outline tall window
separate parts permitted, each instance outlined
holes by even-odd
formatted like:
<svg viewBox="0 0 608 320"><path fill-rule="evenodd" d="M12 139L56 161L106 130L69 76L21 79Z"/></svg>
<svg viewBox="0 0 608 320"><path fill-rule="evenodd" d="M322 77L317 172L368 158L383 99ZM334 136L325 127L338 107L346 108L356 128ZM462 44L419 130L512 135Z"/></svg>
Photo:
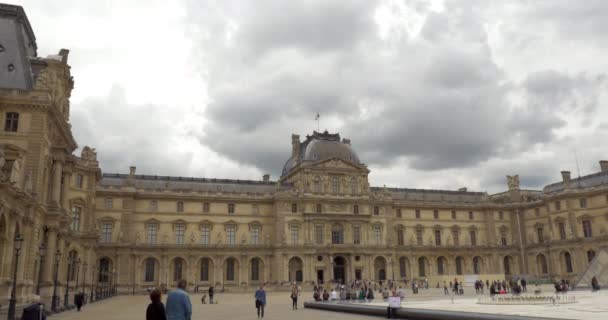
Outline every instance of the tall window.
<svg viewBox="0 0 608 320"><path fill-rule="evenodd" d="M585 238L592 238L592 225L590 220L583 220L582 223L583 230L583 234Z"/></svg>
<svg viewBox="0 0 608 320"><path fill-rule="evenodd" d="M226 280L229 281L235 281L235 266L236 262L234 258L228 258L226 262Z"/></svg>
<svg viewBox="0 0 608 320"><path fill-rule="evenodd" d="M313 179L313 192L317 193L321 193L322 192L321 187L321 180L319 176L315 176Z"/></svg>
<svg viewBox="0 0 608 320"><path fill-rule="evenodd" d="M337 177L332 177L332 192L335 193L339 193L339 178Z"/></svg>
<svg viewBox="0 0 608 320"><path fill-rule="evenodd" d="M353 177L351 180L351 191L352 195L356 195L358 192L358 187L356 178Z"/></svg>
<svg viewBox="0 0 608 320"><path fill-rule="evenodd" d="M503 212L504 211L499 211L499 220L503 220L504 217Z"/></svg>
<svg viewBox="0 0 608 320"><path fill-rule="evenodd" d="M463 260L465 260L461 257L457 257L455 261L456 265L456 271L457 275L462 275L463 273Z"/></svg>
<svg viewBox="0 0 608 320"><path fill-rule="evenodd" d="M419 269L419 277L425 277L426 275L426 262L424 257L422 257L418 259Z"/></svg>
<svg viewBox="0 0 608 320"><path fill-rule="evenodd" d="M18 131L19 113L13 112L8 112L7 114L6 112L5 127L5 131L12 132L16 132Z"/></svg>
<svg viewBox="0 0 608 320"><path fill-rule="evenodd" d="M537 227L537 239L538 243L542 243L544 242L543 227Z"/></svg>
<svg viewBox="0 0 608 320"><path fill-rule="evenodd" d="M292 203L291 208L291 212L293 213L297 213L298 207L297 209L297 205L296 203Z"/></svg>
<svg viewBox="0 0 608 320"><path fill-rule="evenodd" d="M251 261L251 280L254 281L259 281L260 266L260 262L259 259L255 258L252 260Z"/></svg>
<svg viewBox="0 0 608 320"><path fill-rule="evenodd" d="M565 226L565 223L561 222L559 223L558 224L558 231L559 229L560 240L565 240L567 238Z"/></svg>
<svg viewBox="0 0 608 320"><path fill-rule="evenodd" d="M381 226L377 225L373 227L373 229L375 241L376 244L382 244L382 231Z"/></svg>
<svg viewBox="0 0 608 320"><path fill-rule="evenodd" d="M423 245L423 230L421 229L417 229L416 231L416 235L417 245Z"/></svg>
<svg viewBox="0 0 608 320"><path fill-rule="evenodd" d="M107 209L112 209L113 207L113 199L111 198L105 198L104 201L104 208Z"/></svg>
<svg viewBox="0 0 608 320"><path fill-rule="evenodd" d="M98 282L103 283L107 283L109 280L110 260L107 258L103 258L99 260L99 265Z"/></svg>
<svg viewBox="0 0 608 320"><path fill-rule="evenodd" d="M77 206L74 206L72 209L72 223L71 227L72 231L79 232L80 230L81 214L82 208Z"/></svg>
<svg viewBox="0 0 608 320"><path fill-rule="evenodd" d="M474 257L473 260L473 270L474 274L480 274L481 272L481 259L478 257Z"/></svg>
<svg viewBox="0 0 608 320"><path fill-rule="evenodd" d="M316 204L316 213L322 213L322 204Z"/></svg>
<svg viewBox="0 0 608 320"><path fill-rule="evenodd" d="M397 208L396 211L396 217L398 218L402 218L402 212L401 208Z"/></svg>
<svg viewBox="0 0 608 320"><path fill-rule="evenodd" d="M323 244L324 242L324 226L322 225L315 225L315 239L317 244Z"/></svg>
<svg viewBox="0 0 608 320"><path fill-rule="evenodd" d="M76 188L81 189L83 188L83 182L84 178L82 174L77 174L75 184Z"/></svg>
<svg viewBox="0 0 608 320"><path fill-rule="evenodd" d="M580 208L587 208L587 199L585 198L581 198L580 200L579 198L579 202Z"/></svg>
<svg viewBox="0 0 608 320"><path fill-rule="evenodd" d="M182 259L178 258L176 259L175 259L173 265L174 263L173 281L178 281L182 279L183 262Z"/></svg>
<svg viewBox="0 0 608 320"><path fill-rule="evenodd" d="M564 256L566 271L568 273L572 273L573 271L573 267L570 253L565 251Z"/></svg>
<svg viewBox="0 0 608 320"><path fill-rule="evenodd" d="M501 232L501 243L503 246L507 246L508 242L507 241L507 237L506 232Z"/></svg>
<svg viewBox="0 0 608 320"><path fill-rule="evenodd" d="M374 215L379 215L380 211L379 207L378 206L374 206L373 213L374 211Z"/></svg>
<svg viewBox="0 0 608 320"><path fill-rule="evenodd" d="M203 213L209 213L210 209L210 204L208 202L204 202L206 203L203 203Z"/></svg>
<svg viewBox="0 0 608 320"><path fill-rule="evenodd" d="M71 262L68 266L68 271L69 279L72 281L74 281L76 277L77 269L77 257L78 255L76 251L70 251L69 254L70 259L71 257Z"/></svg>
<svg viewBox="0 0 608 320"><path fill-rule="evenodd" d="M561 209L561 203L560 201L556 201L554 204L555 208L556 211L560 211Z"/></svg>
<svg viewBox="0 0 608 320"><path fill-rule="evenodd" d="M546 258L543 254L539 254L537 257L537 264L539 264L540 272L542 274L547 274L548 272L548 268Z"/></svg>
<svg viewBox="0 0 608 320"><path fill-rule="evenodd" d="M154 259L152 258L148 258L145 262L145 282L153 282L155 279L155 268L156 264Z"/></svg>
<svg viewBox="0 0 608 320"><path fill-rule="evenodd" d="M176 244L184 244L184 240L185 226L184 224L178 224L174 226L176 227L175 228Z"/></svg>
<svg viewBox="0 0 608 320"><path fill-rule="evenodd" d="M201 244L204 245L209 245L210 243L210 226L208 225L202 225L201 228Z"/></svg>
<svg viewBox="0 0 608 320"><path fill-rule="evenodd" d="M441 230L437 229L438 230L434 230L435 241L435 245L438 246L442 245L441 244Z"/></svg>
<svg viewBox="0 0 608 320"><path fill-rule="evenodd" d="M476 232L474 230L470 230L470 238L471 244L472 246L476 246L477 245L476 236Z"/></svg>
<svg viewBox="0 0 608 320"><path fill-rule="evenodd" d="M334 226L332 229L332 244L343 244L344 242L344 235L343 230L341 226Z"/></svg>
<svg viewBox="0 0 608 320"><path fill-rule="evenodd" d="M177 202L176 208L177 210L175 211L179 212L183 212L184 210L184 203L182 201L178 201L180 202Z"/></svg>
<svg viewBox="0 0 608 320"><path fill-rule="evenodd" d="M439 219L439 212L438 210L434 210L433 213L434 220L435 219Z"/></svg>
<svg viewBox="0 0 608 320"><path fill-rule="evenodd" d="M456 212L457 211L453 210L451 212L451 218L455 220L457 218L456 216Z"/></svg>
<svg viewBox="0 0 608 320"><path fill-rule="evenodd" d="M420 211L421 210L417 209L415 211L415 217L416 219L420 219L421 215Z"/></svg>
<svg viewBox="0 0 608 320"><path fill-rule="evenodd" d="M406 261L405 257L401 257L399 260L399 264L400 276L401 278L405 278L406 276Z"/></svg>
<svg viewBox="0 0 608 320"><path fill-rule="evenodd" d="M357 205L353 205L353 214L359 214L359 206Z"/></svg>
<svg viewBox="0 0 608 320"><path fill-rule="evenodd" d="M153 223L147 225L147 243L150 244L156 244L157 242L157 235L158 225Z"/></svg>
<svg viewBox="0 0 608 320"><path fill-rule="evenodd" d="M209 277L210 263L208 258L203 258L201 261L200 277L200 281L209 281Z"/></svg>
<svg viewBox="0 0 608 320"><path fill-rule="evenodd" d="M439 275L443 275L444 273L444 259L443 257L439 257L437 260L437 272Z"/></svg>
<svg viewBox="0 0 608 320"><path fill-rule="evenodd" d="M397 239L398 245L404 245L404 230L400 228L401 229L397 229Z"/></svg>
<svg viewBox="0 0 608 320"><path fill-rule="evenodd" d="M469 219L472 220L474 219L474 215L473 211L469 211L468 216L469 214Z"/></svg>
<svg viewBox="0 0 608 320"><path fill-rule="evenodd" d="M151 202L150 200L149 207L152 212L153 211L158 211L158 202L154 200L152 200Z"/></svg>
<svg viewBox="0 0 608 320"><path fill-rule="evenodd" d="M297 244L299 240L299 226L297 225L292 225L290 226L290 230L291 240L292 244Z"/></svg>
<svg viewBox="0 0 608 320"><path fill-rule="evenodd" d="M353 228L353 243L356 244L360 244L361 242L361 228L359 225L355 225Z"/></svg>
<svg viewBox="0 0 608 320"><path fill-rule="evenodd" d="M105 243L110 243L112 240L112 223L110 222L103 222L102 225L102 242Z"/></svg>
<svg viewBox="0 0 608 320"><path fill-rule="evenodd" d="M457 246L461 245L460 244L459 237L459 231L457 230L453 230L452 234L453 234L454 245Z"/></svg>
<svg viewBox="0 0 608 320"><path fill-rule="evenodd" d="M252 245L256 245L259 244L259 241L260 227L256 225L251 227L251 243Z"/></svg>
<svg viewBox="0 0 608 320"><path fill-rule="evenodd" d="M591 250L587 251L587 258L589 263L594 259L595 255L596 255L594 250Z"/></svg>
<svg viewBox="0 0 608 320"><path fill-rule="evenodd" d="M236 243L236 228L234 225L230 225L226 227L226 241L228 245L235 245Z"/></svg>
<svg viewBox="0 0 608 320"><path fill-rule="evenodd" d="M230 214L234 214L235 212L235 204L230 203L229 205L228 203L228 213Z"/></svg>

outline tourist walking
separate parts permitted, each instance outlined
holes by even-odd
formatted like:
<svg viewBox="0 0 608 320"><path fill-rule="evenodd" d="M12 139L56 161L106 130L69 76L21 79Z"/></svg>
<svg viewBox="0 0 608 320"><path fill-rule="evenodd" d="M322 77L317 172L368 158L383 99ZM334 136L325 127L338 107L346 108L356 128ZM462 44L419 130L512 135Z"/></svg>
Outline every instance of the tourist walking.
<svg viewBox="0 0 608 320"><path fill-rule="evenodd" d="M146 320L167 320L165 311L165 307L161 301L161 292L157 289L151 290L150 297L151 302L148 306L146 312Z"/></svg>
<svg viewBox="0 0 608 320"><path fill-rule="evenodd" d="M446 281L444 281L444 293L445 295L449 295L449 292Z"/></svg>
<svg viewBox="0 0 608 320"><path fill-rule="evenodd" d="M600 286L598 281L596 277L594 276L592 279L591 283L592 287L592 291L596 291L600 290Z"/></svg>
<svg viewBox="0 0 608 320"><path fill-rule="evenodd" d="M259 319L264 317L264 308L266 304L266 293L262 284L259 288L255 293L254 295L255 301L255 306L257 311L257 315Z"/></svg>
<svg viewBox="0 0 608 320"><path fill-rule="evenodd" d="M212 286L210 286L208 290L209 300L209 304L213 304L214 302L213 303L214 291L214 287Z"/></svg>
<svg viewBox="0 0 608 320"><path fill-rule="evenodd" d="M294 288L293 288L290 296L292 300L292 310L297 310L298 291L294 285Z"/></svg>
<svg viewBox="0 0 608 320"><path fill-rule="evenodd" d="M188 295L185 290L187 283L185 279L178 281L177 289L171 291L168 295L166 304L166 308L167 320L191 320L192 311L192 307L190 299Z"/></svg>
<svg viewBox="0 0 608 320"><path fill-rule="evenodd" d="M75 296L75 302L77 309L77 310L79 313L83 304L84 298L83 294L79 292Z"/></svg>

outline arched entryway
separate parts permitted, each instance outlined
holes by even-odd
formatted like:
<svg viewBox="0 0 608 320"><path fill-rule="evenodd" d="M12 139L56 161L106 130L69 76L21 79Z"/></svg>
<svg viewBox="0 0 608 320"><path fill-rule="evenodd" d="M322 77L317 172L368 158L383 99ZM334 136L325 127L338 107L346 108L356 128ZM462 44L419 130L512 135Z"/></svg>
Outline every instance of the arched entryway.
<svg viewBox="0 0 608 320"><path fill-rule="evenodd" d="M385 281L386 279L386 259L383 257L379 256L374 261L375 278L380 281Z"/></svg>
<svg viewBox="0 0 608 320"><path fill-rule="evenodd" d="M503 260L504 275L509 276L512 274L513 261L513 258L510 256L505 256Z"/></svg>
<svg viewBox="0 0 608 320"><path fill-rule="evenodd" d="M290 283L291 282L302 282L303 280L303 262L301 258L297 257L292 257L289 261L288 265L289 271L289 275L288 275Z"/></svg>
<svg viewBox="0 0 608 320"><path fill-rule="evenodd" d="M346 262L345 258L341 256L338 256L334 258L333 263L334 280L339 283L345 283L346 279Z"/></svg>

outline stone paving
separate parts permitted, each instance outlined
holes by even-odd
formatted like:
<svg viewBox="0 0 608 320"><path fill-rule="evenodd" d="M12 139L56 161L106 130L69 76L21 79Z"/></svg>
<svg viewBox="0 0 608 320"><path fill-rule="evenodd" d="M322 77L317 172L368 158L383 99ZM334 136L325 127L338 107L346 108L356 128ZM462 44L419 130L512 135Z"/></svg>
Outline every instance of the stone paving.
<svg viewBox="0 0 608 320"><path fill-rule="evenodd" d="M587 291L579 291L568 293L576 296L579 302L572 304L555 306L551 305L481 305L476 303L477 297L472 290L468 290L465 296L444 296L442 289L420 290L419 295L413 295L408 291L403 307L503 314L550 317L562 319L608 319L608 290L594 293ZM80 313L73 310L52 316L51 319L66 320L85 319L90 320L145 319L145 311L150 299L145 294L135 296L120 296L91 304L86 305ZM217 294L219 304L209 305L201 305L200 300L201 294L190 295L193 303L193 319L256 319L253 294L235 293ZM305 319L346 320L370 319L366 316L316 310L304 309L301 303L305 300L310 300L312 293L306 291L300 298L298 311L292 311L289 292L268 292L268 302L265 319L286 319L293 320ZM550 295L551 290L543 290L545 295ZM381 302L376 302L375 305L386 305Z"/></svg>

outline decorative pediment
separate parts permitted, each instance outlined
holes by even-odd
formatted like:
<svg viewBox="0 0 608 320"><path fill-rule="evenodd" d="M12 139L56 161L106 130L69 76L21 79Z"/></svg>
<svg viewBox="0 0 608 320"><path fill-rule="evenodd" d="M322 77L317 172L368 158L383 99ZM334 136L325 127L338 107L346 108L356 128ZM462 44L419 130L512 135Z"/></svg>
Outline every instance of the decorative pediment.
<svg viewBox="0 0 608 320"><path fill-rule="evenodd" d="M335 157L333 158L325 159L312 164L311 167L325 168L330 169L342 169L340 170L349 169L362 170L369 171L366 167L347 160L342 159Z"/></svg>
<svg viewBox="0 0 608 320"><path fill-rule="evenodd" d="M250 230L254 229L252 228L258 228L261 232L262 228L262 223L256 220L253 221L248 224L249 231Z"/></svg>
<svg viewBox="0 0 608 320"><path fill-rule="evenodd" d="M424 230L424 226L420 224L417 224L415 227L416 230Z"/></svg>
<svg viewBox="0 0 608 320"><path fill-rule="evenodd" d="M151 224L160 224L160 221L156 219L152 218L150 219L149 219L145 221L144 220L144 224L148 225Z"/></svg>
<svg viewBox="0 0 608 320"><path fill-rule="evenodd" d="M438 224L437 224L433 226L433 229L436 230L442 230L443 228L444 227Z"/></svg>
<svg viewBox="0 0 608 320"><path fill-rule="evenodd" d="M237 229L238 231L238 224L237 222L233 220L230 220L223 223L224 227L225 232L226 231L228 227L234 227L236 231Z"/></svg>
<svg viewBox="0 0 608 320"><path fill-rule="evenodd" d="M119 220L111 216L104 216L98 219L98 221L99 223L108 222L114 223Z"/></svg>
<svg viewBox="0 0 608 320"><path fill-rule="evenodd" d="M499 227L499 231L502 233L506 233L508 231L508 227L507 227L503 225Z"/></svg>
<svg viewBox="0 0 608 320"><path fill-rule="evenodd" d="M453 225L451 228L452 231L460 231L461 227L460 229L460 226L456 225Z"/></svg>
<svg viewBox="0 0 608 320"><path fill-rule="evenodd" d="M286 221L287 226L288 225L290 226L297 225L295 226L299 226L303 223L301 221L294 219L290 219L292 220Z"/></svg>
<svg viewBox="0 0 608 320"><path fill-rule="evenodd" d="M78 206L82 207L86 207L87 205L87 203L85 199L81 197L77 197L79 198L73 198L69 200L69 203L70 207Z"/></svg>
<svg viewBox="0 0 608 320"><path fill-rule="evenodd" d="M535 223L534 227L538 229L539 228L543 228L544 226L542 223L538 222L536 223Z"/></svg>
<svg viewBox="0 0 608 320"><path fill-rule="evenodd" d="M577 220L579 223L586 220L589 220L593 222L593 217L591 215L587 214L584 214L582 215L578 217L577 216Z"/></svg>
<svg viewBox="0 0 608 320"><path fill-rule="evenodd" d="M561 217L556 217L554 220L556 224L560 223L564 223L566 220L565 218Z"/></svg>
<svg viewBox="0 0 608 320"><path fill-rule="evenodd" d="M173 226L173 228L174 230L177 225L186 225L189 223L182 219L178 219L176 220L175 220L171 222Z"/></svg>
<svg viewBox="0 0 608 320"><path fill-rule="evenodd" d="M401 230L405 229L405 226L403 224L399 223L400 224L397 224L394 226L395 230L400 230L401 228Z"/></svg>
<svg viewBox="0 0 608 320"><path fill-rule="evenodd" d="M212 230L213 228L214 223L211 221L206 219L199 222L199 229L202 229L203 226L209 226L209 229Z"/></svg>
<svg viewBox="0 0 608 320"><path fill-rule="evenodd" d="M470 227L469 225L468 230L472 231L476 231L478 230L477 226L473 225L471 226Z"/></svg>

